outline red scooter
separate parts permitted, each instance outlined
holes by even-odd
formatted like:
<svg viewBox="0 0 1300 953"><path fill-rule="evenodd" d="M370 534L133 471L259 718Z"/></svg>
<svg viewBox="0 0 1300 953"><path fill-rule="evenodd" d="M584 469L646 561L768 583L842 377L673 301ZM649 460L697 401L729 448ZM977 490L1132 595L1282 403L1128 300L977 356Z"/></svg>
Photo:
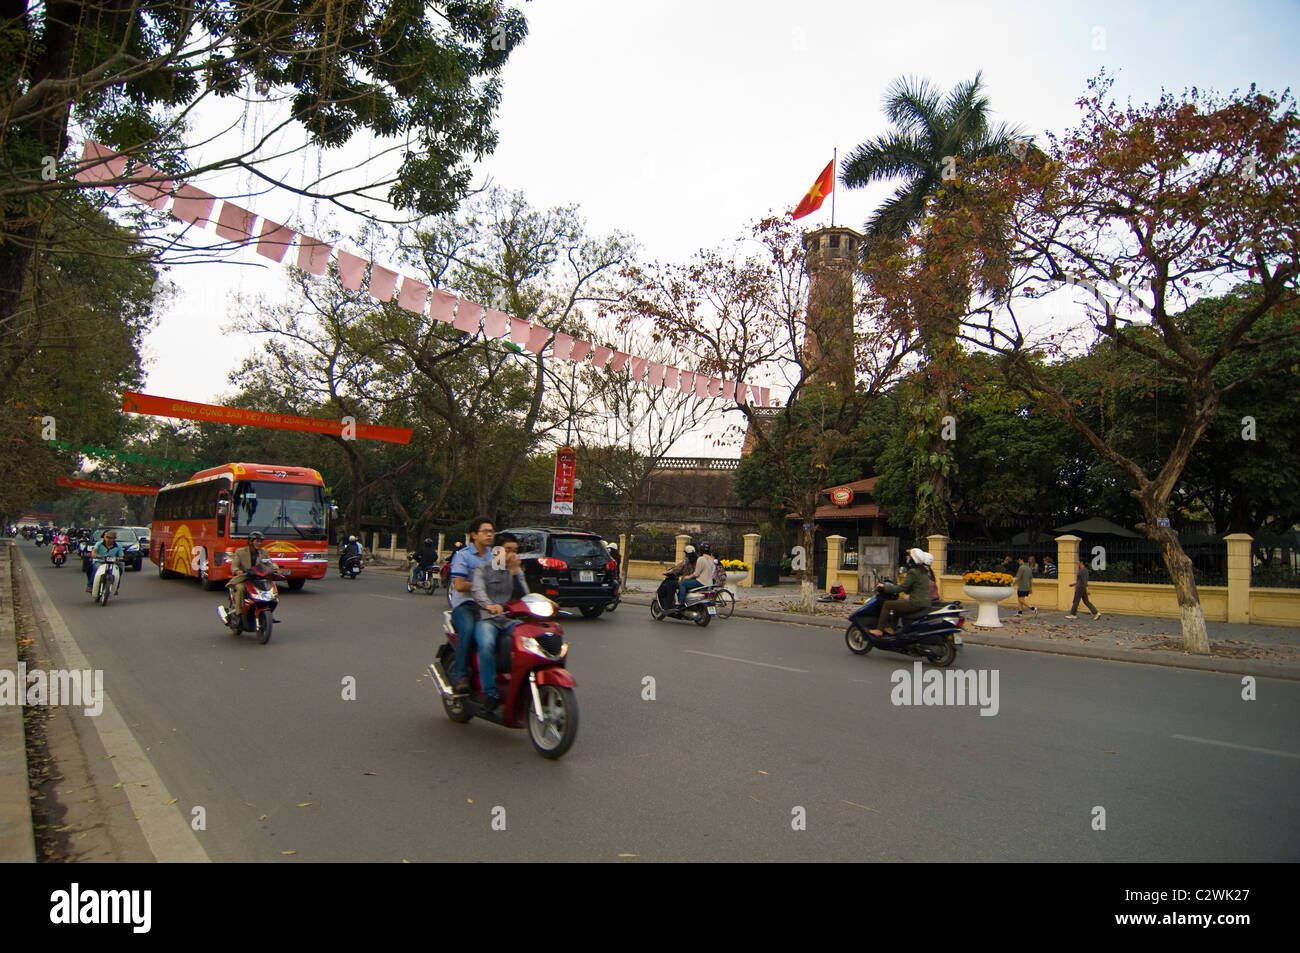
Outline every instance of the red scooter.
<svg viewBox="0 0 1300 953"><path fill-rule="evenodd" d="M60 567L66 562L68 550L68 542L67 537L63 535L55 536L51 554L51 561L56 567Z"/></svg>
<svg viewBox="0 0 1300 953"><path fill-rule="evenodd" d="M541 594L531 594L505 604L505 617L519 621L508 634L503 633L497 640L497 688L502 702L496 708L488 709L475 696L455 693L448 674L452 666L457 636L452 625L450 611L444 612L444 631L448 639L429 668L442 697L448 718L462 724L476 717L510 728L527 728L536 751L543 757L556 760L571 748L578 726L578 708L574 691L577 683L564 666L568 648L561 625L547 620L559 611L555 603ZM477 649L470 654L469 677L472 685L479 685Z"/></svg>
<svg viewBox="0 0 1300 953"><path fill-rule="evenodd" d="M278 591L274 581L282 581L287 578L279 569L278 565L270 559L264 559L246 573L245 578L236 592L240 596L238 613L224 606L217 606L218 617L235 634L255 632L260 643L265 644L270 640L274 622L274 611L278 604Z"/></svg>

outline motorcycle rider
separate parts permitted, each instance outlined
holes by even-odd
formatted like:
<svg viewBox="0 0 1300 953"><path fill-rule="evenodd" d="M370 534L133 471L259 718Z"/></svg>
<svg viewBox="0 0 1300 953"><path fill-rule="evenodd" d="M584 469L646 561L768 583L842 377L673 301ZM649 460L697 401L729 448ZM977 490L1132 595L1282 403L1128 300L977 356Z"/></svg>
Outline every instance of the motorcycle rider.
<svg viewBox="0 0 1300 953"><path fill-rule="evenodd" d="M105 534L102 540L96 544L92 552L87 575L87 585L86 592L91 594L93 581L98 566L105 565L108 559L115 557L122 559L125 554L124 548L116 543L116 533L110 529Z"/></svg>
<svg viewBox="0 0 1300 953"><path fill-rule="evenodd" d="M492 560L489 546L495 535L493 521L485 515L479 515L469 523L471 544L457 551L452 558L450 572L450 598L453 626L457 639L451 675L456 693L463 694L471 690L467 672L469 656L473 642L478 605L472 594L474 570Z"/></svg>
<svg viewBox="0 0 1300 953"><path fill-rule="evenodd" d="M683 558L669 569L666 574L674 578L667 578L661 583L658 595L661 607L666 611L676 611L677 587L683 577L693 573L698 557L694 546L689 544L685 546Z"/></svg>
<svg viewBox="0 0 1300 953"><path fill-rule="evenodd" d="M504 605L512 599L530 593L519 560L519 545L516 537L508 533L501 533L492 538L494 555L499 549L504 566L496 568L494 559L474 569L471 590L474 601L487 616L479 619L474 628L474 637L478 647L479 672L485 698L485 711L491 711L499 702L496 686L496 647L498 637L510 632L519 621L504 619Z"/></svg>
<svg viewBox="0 0 1300 953"><path fill-rule="evenodd" d="M686 576L679 582L678 591L678 608L685 607L686 603L686 594L690 589L704 587L712 585L717 562L713 559L708 544L701 544L692 574Z"/></svg>
<svg viewBox="0 0 1300 953"><path fill-rule="evenodd" d="M339 567L340 575L344 574L344 568L348 560L353 557L363 557L363 551L360 543L355 535L351 535L340 551L339 562Z"/></svg>
<svg viewBox="0 0 1300 953"><path fill-rule="evenodd" d="M260 531L254 530L247 535L248 546L237 551L233 556L231 570L232 576L227 585L230 604L230 609L221 609L222 620L229 624L238 619L239 605L238 592L248 573L263 559L269 559L268 551L260 547L265 538Z"/></svg>
<svg viewBox="0 0 1300 953"><path fill-rule="evenodd" d="M909 550L906 564L908 571L902 583L882 583L876 590L899 597L882 603L877 629L870 630L874 636L893 635L894 615L898 614L900 624L906 617L932 608L930 584L931 578L928 567L933 561L933 556L917 548Z"/></svg>
<svg viewBox="0 0 1300 953"><path fill-rule="evenodd" d="M414 554L415 558L408 583L408 588L414 588L421 571L436 568L438 562L439 554L433 539L426 537Z"/></svg>

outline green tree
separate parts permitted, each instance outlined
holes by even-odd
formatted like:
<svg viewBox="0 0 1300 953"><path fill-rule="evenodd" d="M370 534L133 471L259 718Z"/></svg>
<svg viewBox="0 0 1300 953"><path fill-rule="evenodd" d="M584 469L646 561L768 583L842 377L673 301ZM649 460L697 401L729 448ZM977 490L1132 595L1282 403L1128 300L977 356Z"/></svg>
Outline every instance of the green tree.
<svg viewBox="0 0 1300 953"><path fill-rule="evenodd" d="M925 79L899 78L885 96L885 113L895 129L858 146L843 162L842 182L851 189L900 178L905 181L865 224L869 240L863 252L869 258L914 233L938 196L960 190L962 168L993 155L1002 155L1024 141L1022 132L1005 126L991 127L989 101L984 91L980 72L972 81L961 83L945 95ZM958 322L970 297L970 277L952 262L935 262L924 293L913 299L910 320L922 338L928 378L926 398L907 404L920 440L915 450L922 462L915 488L914 527L926 535L945 531L953 470L952 442L943 436L960 376L960 356L956 341Z"/></svg>
<svg viewBox="0 0 1300 953"><path fill-rule="evenodd" d="M192 0L147 2L50 0L44 3L7 5L0 27L0 271L0 329L15 315L32 260L53 251L48 235L61 233L71 219L53 197L79 188L69 163L52 176L50 164L68 149L70 126L157 171L149 180L180 179L224 168L242 167L275 183L268 161L283 155L283 144L270 136L196 167L187 154L189 126L203 99L235 97L288 110L274 131L296 126L305 145L336 150L362 132L392 142L401 155L396 174L362 186L334 188L330 172L313 182L276 182L301 194L347 205L368 188L386 187L393 206L429 215L452 210L467 192L472 176L463 158L491 153L497 141L490 124L500 97L498 74L527 31L523 15L494 0L387 0L372 4L337 0ZM196 127L194 141L208 140L211 129Z"/></svg>

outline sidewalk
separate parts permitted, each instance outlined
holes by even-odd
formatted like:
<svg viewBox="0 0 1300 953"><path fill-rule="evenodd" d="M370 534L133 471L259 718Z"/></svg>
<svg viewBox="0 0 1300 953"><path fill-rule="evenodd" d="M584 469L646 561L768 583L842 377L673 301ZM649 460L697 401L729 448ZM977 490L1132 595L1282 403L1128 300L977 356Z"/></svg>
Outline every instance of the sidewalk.
<svg viewBox="0 0 1300 953"><path fill-rule="evenodd" d="M1036 615L1015 619L1014 610L1001 606L1002 629L982 629L973 627L974 603L962 602L970 611L961 638L968 644L1257 676L1300 680L1300 628L1216 622L1207 622L1213 656L1195 656L1183 652L1179 620L1105 613L1097 621L1084 614L1074 620L1066 619L1064 611L1040 609ZM799 611L800 587L794 582L771 587L730 587L737 597L734 618L749 618L819 626L836 630L842 638L848 617L860 605L862 596L850 596L844 603L816 603L813 616ZM629 578L623 603L648 606L661 578Z"/></svg>

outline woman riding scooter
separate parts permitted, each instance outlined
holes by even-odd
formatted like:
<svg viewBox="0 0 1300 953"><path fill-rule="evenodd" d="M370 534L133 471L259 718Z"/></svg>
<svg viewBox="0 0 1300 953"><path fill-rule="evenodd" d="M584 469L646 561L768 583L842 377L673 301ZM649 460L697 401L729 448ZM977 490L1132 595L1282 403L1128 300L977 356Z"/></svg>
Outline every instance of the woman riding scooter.
<svg viewBox="0 0 1300 953"><path fill-rule="evenodd" d="M898 614L900 624L908 616L930 609L932 605L930 584L932 578L928 568L933 561L933 556L917 548L909 550L906 563L907 573L902 583L884 583L877 586L877 590L898 597L885 602L881 609L879 621L880 628L871 630L872 636L894 635L894 615Z"/></svg>

